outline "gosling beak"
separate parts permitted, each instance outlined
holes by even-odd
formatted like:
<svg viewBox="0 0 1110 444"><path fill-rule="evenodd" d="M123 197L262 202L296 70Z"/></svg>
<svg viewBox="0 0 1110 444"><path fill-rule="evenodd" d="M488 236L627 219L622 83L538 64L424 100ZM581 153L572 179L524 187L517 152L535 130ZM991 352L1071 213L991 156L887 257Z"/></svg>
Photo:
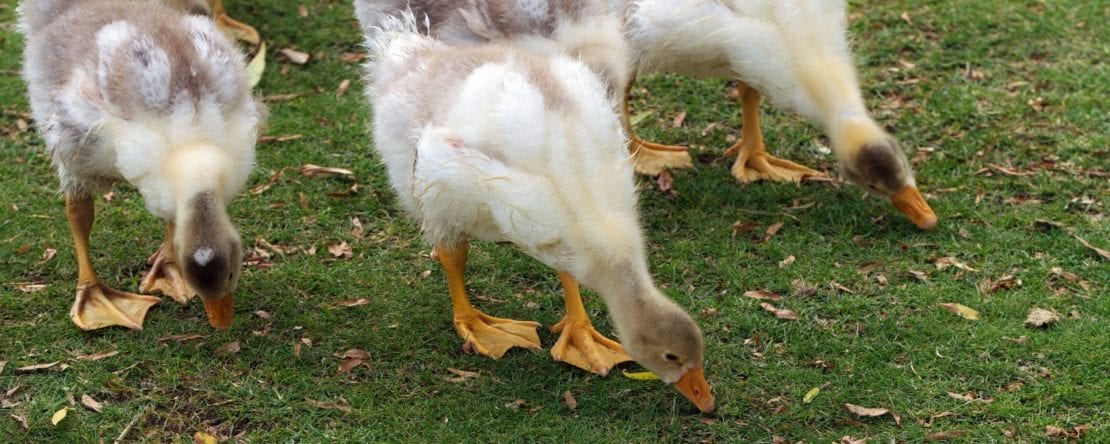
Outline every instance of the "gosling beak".
<svg viewBox="0 0 1110 444"><path fill-rule="evenodd" d="M702 413L712 413L715 409L715 402L707 382L704 377L703 367L693 369L689 370L674 384L676 388L697 406Z"/></svg>
<svg viewBox="0 0 1110 444"><path fill-rule="evenodd" d="M226 330L232 325L233 309L233 297L230 292L223 297L218 299L212 299L202 298L210 323L215 329L222 330Z"/></svg>
<svg viewBox="0 0 1110 444"><path fill-rule="evenodd" d="M931 230L937 225L937 216L926 202L924 198L918 190L913 185L907 185L891 197L891 201L895 207L905 215L918 227L925 230Z"/></svg>

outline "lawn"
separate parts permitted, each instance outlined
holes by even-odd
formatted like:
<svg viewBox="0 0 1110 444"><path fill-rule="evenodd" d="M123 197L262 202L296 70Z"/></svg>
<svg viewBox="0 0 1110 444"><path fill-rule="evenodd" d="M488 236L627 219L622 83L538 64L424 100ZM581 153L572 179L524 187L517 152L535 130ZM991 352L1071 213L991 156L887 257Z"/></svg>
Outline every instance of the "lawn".
<svg viewBox="0 0 1110 444"><path fill-rule="evenodd" d="M594 376L551 360L549 353L514 350L498 361L464 353L453 329L443 274L415 226L400 211L370 145L359 67L349 54L362 51L354 17L346 1L305 2L307 17L299 16L295 1L227 1L231 14L257 26L272 50L257 94L269 97L270 121L249 186L260 193L244 192L229 209L252 253L236 294L236 322L229 332L212 331L198 302L182 306L167 298L150 312L143 331L80 331L68 320L77 268L54 173L31 121L19 68L23 40L14 30L14 0L0 5L0 264L0 434L12 441L111 442L129 425L126 440L188 441L198 432L253 441L662 441L831 442L846 437L915 442L948 431L973 441L1043 441L1058 428L1091 442L1110 441L1110 266L1079 239L1110 250L1110 140L1108 61L1110 9L1091 1L851 2L850 26L866 100L878 120L899 139L917 166L919 184L941 219L937 230L920 232L889 205L846 183L741 184L731 178L723 151L739 134L739 106L726 82L662 76L642 80L635 96L639 133L652 140L693 145L696 169L674 172L674 196L662 193L651 178L642 179L641 203L652 270L666 293L694 314L706 334L706 373L717 398L718 412L703 416L675 390L658 382ZM556 274L507 245L475 244L467 280L478 305L491 314L554 324L563 314ZM135 190L120 185L99 204L91 249L100 275L114 288L136 291L145 260L161 243L161 223L148 214ZM772 153L836 174L823 134L796 116L764 106L764 133ZM784 296L774 305L797 312L798 320L777 319L744 292L761 289ZM305 163L351 169L353 177L310 178L297 171ZM1061 319L1044 329L1023 325L1032 308L1055 310ZM587 291L587 306L601 331L612 331L600 300ZM352 348L369 353L365 363L343 373L340 356ZM963 319L937 306L954 302L979 310L980 320ZM845 403L889 410L898 416L860 417L846 410ZM292 47L312 55L306 65L290 64L275 50ZM352 257L335 257L328 248L346 242ZM104 405L99 413L81 405L85 395ZM782 230L760 243L768 227L782 222ZM51 415L65 407L68 416L51 426ZM17 368L54 362L53 367L27 372ZM556 337L543 329L540 336L549 347ZM459 377L449 368L478 373Z"/></svg>

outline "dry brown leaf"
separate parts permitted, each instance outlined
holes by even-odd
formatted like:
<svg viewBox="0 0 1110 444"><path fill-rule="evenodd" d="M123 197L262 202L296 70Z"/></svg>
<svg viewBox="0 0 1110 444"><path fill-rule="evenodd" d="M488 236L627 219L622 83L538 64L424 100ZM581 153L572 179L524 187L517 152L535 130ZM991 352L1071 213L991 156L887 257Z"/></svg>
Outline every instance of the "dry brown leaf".
<svg viewBox="0 0 1110 444"><path fill-rule="evenodd" d="M100 352L87 355L81 355L77 356L77 359L82 360L96 361L120 354L118 350L112 350L110 351Z"/></svg>
<svg viewBox="0 0 1110 444"><path fill-rule="evenodd" d="M687 114L685 110L683 110L678 112L672 120L672 125L674 128L678 128L682 127Z"/></svg>
<svg viewBox="0 0 1110 444"><path fill-rule="evenodd" d="M575 411L577 407L577 402L575 398L571 392L568 390L563 392L563 402L570 411Z"/></svg>
<svg viewBox="0 0 1110 444"><path fill-rule="evenodd" d="M55 361L49 363L37 364L16 368L16 373L28 373L43 370L49 369L59 364L62 361Z"/></svg>
<svg viewBox="0 0 1110 444"><path fill-rule="evenodd" d="M668 197L675 197L676 195L673 186L673 177L669 171L663 170L656 178L656 182L658 189Z"/></svg>
<svg viewBox="0 0 1110 444"><path fill-rule="evenodd" d="M758 223L752 222L747 222L737 221L732 224L731 229L731 237L734 238L740 233L743 232L745 233L753 231L760 226Z"/></svg>
<svg viewBox="0 0 1110 444"><path fill-rule="evenodd" d="M994 402L994 398L978 398L971 392L963 394L952 392L946 392L949 397L959 400L967 402L979 402L988 404Z"/></svg>
<svg viewBox="0 0 1110 444"><path fill-rule="evenodd" d="M862 417L872 417L884 415L889 413L889 409L883 408L869 408L845 402L844 407L852 413Z"/></svg>
<svg viewBox="0 0 1110 444"><path fill-rule="evenodd" d="M786 267L792 264L796 261L796 259L794 255L789 255L783 260L779 262L779 267L781 268Z"/></svg>
<svg viewBox="0 0 1110 444"><path fill-rule="evenodd" d="M344 259L350 259L353 255L352 247L344 241L340 242L342 243L336 244L332 243L327 245L327 249L330 254L334 257Z"/></svg>
<svg viewBox="0 0 1110 444"><path fill-rule="evenodd" d="M362 237L364 231L364 227L362 221L357 217L351 219L351 222L354 227L351 234L355 239Z"/></svg>
<svg viewBox="0 0 1110 444"><path fill-rule="evenodd" d="M268 320L272 318L272 314L270 312L263 310L257 310L252 313L264 320Z"/></svg>
<svg viewBox="0 0 1110 444"><path fill-rule="evenodd" d="M340 82L337 88L335 97L337 98L345 94L351 85L351 81L349 79L345 79Z"/></svg>
<svg viewBox="0 0 1110 444"><path fill-rule="evenodd" d="M370 360L370 355L367 351L360 349L352 348L337 356L342 359L339 365L339 373L348 373L354 369L365 364Z"/></svg>
<svg viewBox="0 0 1110 444"><path fill-rule="evenodd" d="M340 55L340 60L347 63L358 63L368 56L368 53L354 52L345 52Z"/></svg>
<svg viewBox="0 0 1110 444"><path fill-rule="evenodd" d="M848 435L847 435L840 438L838 444L866 444L868 439L864 438L858 439Z"/></svg>
<svg viewBox="0 0 1110 444"><path fill-rule="evenodd" d="M30 430L28 418L25 413L22 412L18 414L9 414L13 419L20 423L22 427L26 430Z"/></svg>
<svg viewBox="0 0 1110 444"><path fill-rule="evenodd" d="M271 174L271 175L267 181L254 187L250 188L250 195L258 195L264 192L270 188L277 183L284 174L284 170L280 170Z"/></svg>
<svg viewBox="0 0 1110 444"><path fill-rule="evenodd" d="M976 272L978 271L959 260L953 257L942 257L934 260L934 264L938 270L943 270L949 267L952 267L969 272Z"/></svg>
<svg viewBox="0 0 1110 444"><path fill-rule="evenodd" d="M18 283L14 283L14 286L20 291L26 293L34 293L46 289L46 284L30 282L20 282Z"/></svg>
<svg viewBox="0 0 1110 444"><path fill-rule="evenodd" d="M57 250L52 248L46 248L43 253L42 258L35 264L40 265L44 264L54 258L57 253Z"/></svg>
<svg viewBox="0 0 1110 444"><path fill-rule="evenodd" d="M832 288L846 293L852 294L856 293L854 291L846 287L835 281L830 281L828 285Z"/></svg>
<svg viewBox="0 0 1110 444"><path fill-rule="evenodd" d="M939 306L953 314L954 314L969 320L980 320L979 312L971 308L961 304L955 303L940 303Z"/></svg>
<svg viewBox="0 0 1110 444"><path fill-rule="evenodd" d="M705 318L714 316L718 314L719 310L715 308L707 308L700 311L699 314L702 318Z"/></svg>
<svg viewBox="0 0 1110 444"><path fill-rule="evenodd" d="M1046 100L1042 97L1038 96L1029 100L1027 103L1033 110L1039 112L1043 110L1046 106Z"/></svg>
<svg viewBox="0 0 1110 444"><path fill-rule="evenodd" d="M818 288L805 282L803 278L798 278L791 281L791 290L793 295L801 297L806 297L811 296L817 293Z"/></svg>
<svg viewBox="0 0 1110 444"><path fill-rule="evenodd" d="M308 62L310 58L310 54L303 52L290 48L285 48L280 50L279 49L279 53L286 57L290 62L295 64L302 65Z"/></svg>
<svg viewBox="0 0 1110 444"><path fill-rule="evenodd" d="M949 431L930 433L925 436L925 441L946 441L950 439L957 438L961 437L967 434L967 431L953 430Z"/></svg>
<svg viewBox="0 0 1110 444"><path fill-rule="evenodd" d="M350 299L336 302L331 304L331 306L336 307L352 307L370 304L371 300L367 298L358 298L356 299Z"/></svg>
<svg viewBox="0 0 1110 444"><path fill-rule="evenodd" d="M87 394L83 394L81 397L81 403L86 407L98 413L100 413L103 407L103 405Z"/></svg>
<svg viewBox="0 0 1110 444"><path fill-rule="evenodd" d="M759 300L779 301L783 299L782 296L770 291L761 289L759 290L751 290L743 292L743 296Z"/></svg>
<svg viewBox="0 0 1110 444"><path fill-rule="evenodd" d="M1059 316L1056 312L1039 308L1033 308L1029 313L1025 322L1026 327L1045 327L1060 320Z"/></svg>
<svg viewBox="0 0 1110 444"><path fill-rule="evenodd" d="M1081 424L1073 427L1070 431L1062 428L1051 425L1046 426L1045 432L1048 437L1055 438L1062 438L1076 440L1081 439L1087 431L1091 429L1091 424Z"/></svg>
<svg viewBox="0 0 1110 444"><path fill-rule="evenodd" d="M298 359L301 355L302 348L302 344L298 342L293 344L293 348L294 356Z"/></svg>
<svg viewBox="0 0 1110 444"><path fill-rule="evenodd" d="M928 282L928 277L927 273L919 271L914 270L910 270L909 273L916 279L921 282Z"/></svg>
<svg viewBox="0 0 1110 444"><path fill-rule="evenodd" d="M264 102L280 102L292 100L307 95L304 93L291 93L287 94L278 94L261 97Z"/></svg>
<svg viewBox="0 0 1110 444"><path fill-rule="evenodd" d="M981 282L980 289L990 293L996 292L1000 290L1007 290L1019 287L1022 285L1022 281L1011 274L1007 274L994 281L988 278Z"/></svg>
<svg viewBox="0 0 1110 444"><path fill-rule="evenodd" d="M3 371L7 363L7 361L0 361L0 373L3 373Z"/></svg>
<svg viewBox="0 0 1110 444"><path fill-rule="evenodd" d="M158 342L166 342L170 341L181 342L192 340L204 339L207 336L198 334L182 334L178 335L170 335L162 337L157 339Z"/></svg>
<svg viewBox="0 0 1110 444"><path fill-rule="evenodd" d="M767 228L764 234L758 242L763 243L767 241L777 233L783 226L785 222L776 222Z"/></svg>
<svg viewBox="0 0 1110 444"><path fill-rule="evenodd" d="M217 348L214 352L216 354L234 354L239 352L241 348L239 341L232 341Z"/></svg>
<svg viewBox="0 0 1110 444"><path fill-rule="evenodd" d="M303 138L304 136L300 134L288 134L290 135L274 136L263 136L258 139L258 142L261 144L273 142L284 142L293 140L297 140Z"/></svg>
<svg viewBox="0 0 1110 444"><path fill-rule="evenodd" d="M325 167L311 164L307 164L302 166L299 170L300 173L311 178L322 178L338 176L353 176L354 172L347 169L335 167Z"/></svg>
<svg viewBox="0 0 1110 444"><path fill-rule="evenodd" d="M305 401L310 405L314 407L325 409L334 409L343 411L349 413L353 411L353 409L345 400L338 402L327 402L314 400L307 397L305 397Z"/></svg>
<svg viewBox="0 0 1110 444"><path fill-rule="evenodd" d="M473 372L451 368L447 368L447 370L457 376L452 377L445 377L446 381L454 383L458 383L463 382L469 379L479 377L479 372Z"/></svg>
<svg viewBox="0 0 1110 444"><path fill-rule="evenodd" d="M780 319L795 320L799 319L797 313L791 310L785 309L779 309L775 307L771 304L763 301L760 305L763 309L774 314L775 317Z"/></svg>
<svg viewBox="0 0 1110 444"><path fill-rule="evenodd" d="M300 4L297 6L298 14L301 18L308 17L309 13L308 9L307 8L304 4Z"/></svg>
<svg viewBox="0 0 1110 444"><path fill-rule="evenodd" d="M1096 247L1084 239L1077 236L1073 236L1082 243L1081 244L1090 249L1099 255L1102 259L1110 261L1110 251L1109 251Z"/></svg>

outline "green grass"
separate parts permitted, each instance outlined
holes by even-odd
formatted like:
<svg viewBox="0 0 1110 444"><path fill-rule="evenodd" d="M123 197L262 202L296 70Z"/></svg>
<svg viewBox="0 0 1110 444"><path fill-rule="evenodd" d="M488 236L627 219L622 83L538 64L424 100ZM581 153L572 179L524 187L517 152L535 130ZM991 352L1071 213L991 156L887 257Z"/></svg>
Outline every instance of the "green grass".
<svg viewBox="0 0 1110 444"><path fill-rule="evenodd" d="M77 271L55 177L38 136L15 125L29 111L18 69L22 40L13 30L14 0L0 7L0 188L0 362L0 392L19 387L0 413L0 435L15 441L111 442L132 418L140 418L129 439L186 442L199 430L261 442L342 440L623 441L770 441L774 434L792 441L830 442L846 435L878 441L921 441L928 434L959 429L974 441L1002 441L1009 429L1022 442L1046 440L1045 427L1091 424L1088 441L1110 441L1110 341L1108 337L1110 267L1070 234L1110 249L1107 104L1108 10L1094 1L883 2L853 3L851 28L867 104L909 151L934 148L918 167L918 180L942 220L935 232L919 232L888 205L851 186L767 184L741 185L731 178L722 152L739 133L739 105L726 97L726 82L660 76L645 80L633 107L654 112L638 128L647 139L695 145L697 169L675 172L676 198L665 197L645 178L641 201L653 272L667 293L695 314L713 308L717 314L698 318L707 337L707 372L720 408L714 416L701 416L677 391L658 383L596 377L552 361L547 352L512 351L499 361L463 354L452 327L443 275L413 225L399 210L369 143L358 66L339 57L360 47L355 22L345 1L310 1L308 18L299 18L292 1L228 1L232 14L258 26L272 48L296 47L314 55L308 65L285 67L273 52L259 94L307 93L293 100L270 103L269 135L302 134L302 139L260 145L251 187L284 169L284 177L262 195L243 194L230 209L248 246L258 237L283 246L317 247L316 256L299 253L271 258L273 268L246 267L237 296L236 324L227 334L211 331L199 303L182 306L168 300L151 311L142 333L113 329L81 333L67 318ZM499 316L533 319L550 326L562 316L558 282L552 271L506 246L479 244L471 251L469 285L481 308ZM110 203L99 200L93 258L108 285L134 291L148 256L161 241L161 223L147 214L136 191L120 185ZM817 151L825 136L792 114L765 107L763 129L772 152L820 169L834 169L834 159ZM304 163L351 168L360 189L349 197L328 197L351 186L351 179L307 179L295 170ZM741 293L762 287L787 296L778 306L799 312L800 321L777 320ZM1027 329L1022 322L1031 307L1054 308L1066 317L1048 329ZM101 414L76 405L60 425L50 426L51 414L85 393L106 404ZM371 352L370 365L339 375L336 355L354 347ZM977 290L978 281L1009 273L1023 280L1021 287L991 293ZM939 302L961 302L983 313L975 323L938 309ZM889 408L902 417L856 418L842 404ZM343 240L354 246L352 260L331 260L325 245ZM956 256L978 271L936 270L935 257ZM592 294L587 304L601 330L611 331L603 305ZM1052 276L1055 266L1089 281L1089 291ZM480 372L480 376L462 383L447 382L448 367ZM750 239L780 220L785 227L766 244ZM350 403L351 412L313 407L305 399ZM16 367L61 360L52 370L21 375ZM1026 177L983 172L993 164L1033 173ZM75 356L109 350L120 354L100 361L77 360ZM372 299L367 305L334 309L333 302L362 297ZM44 282L40 293L17 292L15 282ZM970 392L994 402L965 402L945 394ZM158 338L193 332L206 338L179 343ZM215 349L233 340L242 343L237 354L216 354ZM730 233L734 222L755 222L755 233ZM799 278L818 288L810 295L791 288ZM336 99L335 88L345 78L354 82L348 93ZM567 389L578 399L576 412L560 402ZM1035 220L1059 221L1061 228L1038 230ZM682 129L669 124L680 110L688 113ZM365 224L363 236L353 236L352 217ZM802 396L819 385L822 392L807 405ZM51 261L38 262L47 247L59 250ZM27 415L30 431L8 415ZM832 280L855 291L849 294L829 287ZM1039 96L1046 106L1039 112L1028 103ZM910 270L928 273L927 283L914 279ZM1039 203L1014 204L1013 197L1037 199ZM519 398L528 404L518 410L506 406ZM294 356L302 337L313 341ZM270 311L270 322L251 312Z"/></svg>

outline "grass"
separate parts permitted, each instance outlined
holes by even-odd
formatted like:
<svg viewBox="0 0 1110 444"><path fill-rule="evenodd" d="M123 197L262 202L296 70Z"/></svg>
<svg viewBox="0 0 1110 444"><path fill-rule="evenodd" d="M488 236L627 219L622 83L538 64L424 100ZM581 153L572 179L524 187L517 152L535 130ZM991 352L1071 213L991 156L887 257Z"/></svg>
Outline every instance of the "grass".
<svg viewBox="0 0 1110 444"><path fill-rule="evenodd" d="M260 145L251 187L284 170L272 188L258 195L243 194L230 208L246 242L317 248L317 254L273 255L271 268L246 267L238 292L236 325L226 334L209 329L200 304L162 303L149 314L144 331L79 331L67 320L77 271L56 181L38 135L15 124L28 110L19 68L22 39L14 31L14 1L5 0L0 9L0 158L0 260L1 390L18 389L0 411L0 434L16 441L112 441L136 417L130 440L187 441L197 430L260 442L344 440L495 441L770 441L773 436L824 443L846 437L919 442L929 433L958 430L974 441L1045 441L1047 426L1091 425L1088 441L1110 441L1110 337L1106 333L1110 268L1071 234L1110 249L1110 228L1105 219L1108 191L1107 48L1109 11L1095 2L887 1L852 4L851 29L867 103L913 156L929 147L917 168L919 181L942 220L935 232L919 232L885 203L851 186L767 184L740 185L730 177L722 152L738 134L739 105L726 97L727 83L662 76L643 80L634 108L653 112L638 128L647 139L694 145L698 168L675 173L676 198L668 198L644 178L641 204L653 272L667 293L698 316L707 339L707 371L720 408L715 416L700 416L676 391L655 382L596 377L552 361L546 352L513 351L499 361L463 354L452 328L444 278L415 227L398 210L381 166L370 152L358 65L341 60L342 53L360 50L355 23L345 1L312 1L303 19L290 3L270 0L228 2L233 14L256 25L273 48L297 47L314 55L306 66L285 66L273 52L259 95L306 93L300 98L270 103L269 136L301 134L304 138ZM506 246L478 244L470 256L469 286L491 314L555 323L561 316L558 280L550 270ZM136 191L120 185L110 203L100 199L92 247L99 273L115 288L136 290L145 259L161 241L161 223L147 214ZM764 133L773 153L822 169L834 169L834 159L818 150L825 137L796 116L764 106ZM787 296L778 306L798 312L799 321L777 320L742 292L764 288ZM308 163L353 169L355 179L308 179L295 170ZM1046 330L1022 326L1032 306L1058 310L1065 318ZM106 405L100 414L76 405L60 425L50 426L50 415L86 393ZM370 364L340 375L336 355L354 347L370 352ZM1006 274L1022 279L1020 287L992 292L978 289L980 280ZM983 319L969 322L936 307L951 301L979 309ZM901 417L856 418L842 404L889 408ZM978 271L937 270L933 260L944 255L957 258ZM351 260L332 260L325 246L344 241L354 248ZM602 304L592 295L587 304L601 330L611 331ZM446 381L451 367L481 373L462 383ZM765 244L751 240L776 221L786 225ZM17 373L16 366L62 361L45 372ZM306 399L350 404L350 412L312 406ZM75 356L116 349L120 354L92 362ZM1052 272L1056 267L1086 280L1089 290ZM16 291L16 282L44 283L39 293ZM735 222L754 222L756 232L732 234ZM336 308L335 301L368 297L366 305ZM346 78L354 82L348 94L335 98L336 86ZM967 402L946 393L968 393L994 402ZM242 351L221 355L215 349L238 340ZM158 338L199 333L204 339L178 342ZM578 401L572 412L560 400L568 389ZM682 129L669 124L679 111L688 112ZM330 197L354 184L360 189L347 197ZM46 248L58 249L55 259L39 262ZM814 386L822 389L810 403L802 399ZM353 217L364 225L362 236L354 235ZM27 416L29 431L9 416ZM995 164L1030 175L1006 175ZM915 280L910 270L927 273L928 281ZM798 279L817 289L799 292Z"/></svg>

